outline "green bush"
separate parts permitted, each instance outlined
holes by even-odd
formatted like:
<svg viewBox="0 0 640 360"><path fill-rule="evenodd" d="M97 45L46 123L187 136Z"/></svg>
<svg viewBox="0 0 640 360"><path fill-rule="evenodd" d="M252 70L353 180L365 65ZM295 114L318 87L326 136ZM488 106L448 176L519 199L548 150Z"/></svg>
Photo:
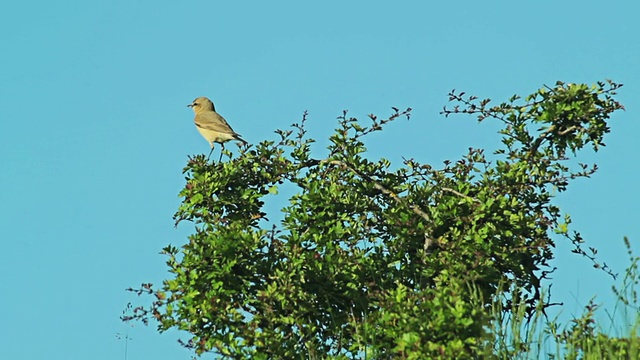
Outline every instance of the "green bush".
<svg viewBox="0 0 640 360"><path fill-rule="evenodd" d="M289 130L278 130L279 139L242 148L240 156L216 164L200 155L191 158L185 168L186 185L180 194L184 199L175 216L176 224L187 220L196 226L185 245L164 248L171 277L158 287L146 283L137 291L155 296L152 305L136 307L125 319L156 320L160 331L177 328L191 336L184 344L199 353L212 352L226 357L263 359L372 358L428 359L433 358L503 358L493 344L496 309L523 308L522 316L531 316L547 306L541 300L542 281L552 269L547 265L554 256L554 239L563 238L574 243L574 251L596 260L582 249L580 233L568 231L569 220L552 201L557 193L565 191L573 179L592 175L597 168L571 160L587 145L598 151L608 130L609 115L623 106L612 98L620 85L610 82L593 85L557 83L554 88L544 87L523 99L516 96L499 105L455 92L449 94L454 107L444 109L443 114L474 114L481 122L491 118L501 124L501 143L488 158L483 149L471 149L459 161L447 161L441 169L409 158L394 168L387 159L367 159L364 140L398 118L409 117L412 109L396 110L384 120L372 115L362 122L343 113L324 156L313 155L305 126L306 116ZM266 201L282 205L282 221L269 221L280 214L267 214ZM293 190L291 196L280 195L281 190ZM610 346L622 346L609 338ZM515 356L522 349L510 349Z"/></svg>

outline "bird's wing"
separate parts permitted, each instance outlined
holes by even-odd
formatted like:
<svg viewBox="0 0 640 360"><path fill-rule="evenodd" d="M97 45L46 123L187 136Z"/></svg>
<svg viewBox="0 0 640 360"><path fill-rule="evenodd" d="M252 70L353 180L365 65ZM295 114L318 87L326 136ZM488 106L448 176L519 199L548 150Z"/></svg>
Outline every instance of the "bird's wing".
<svg viewBox="0 0 640 360"><path fill-rule="evenodd" d="M204 129L228 134L236 134L224 118L217 113L213 111L205 111L195 115L195 119L194 119L196 126Z"/></svg>

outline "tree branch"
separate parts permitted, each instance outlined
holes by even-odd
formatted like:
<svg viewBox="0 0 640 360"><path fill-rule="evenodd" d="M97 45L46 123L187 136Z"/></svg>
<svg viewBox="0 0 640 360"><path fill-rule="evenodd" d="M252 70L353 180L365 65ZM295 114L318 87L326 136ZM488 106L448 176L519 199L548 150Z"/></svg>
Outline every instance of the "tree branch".
<svg viewBox="0 0 640 360"><path fill-rule="evenodd" d="M339 166L348 170L360 177L372 183L375 188L392 199L401 206L405 206L412 210L416 214L425 220L429 223L431 222L430 216L418 206L414 204L407 203L399 196L394 192L386 188L381 184L370 176L355 169L344 162L339 160L330 160L326 159L318 162L319 163L324 163ZM435 241L425 232L424 236L425 240L424 245L424 250L427 250Z"/></svg>
<svg viewBox="0 0 640 360"><path fill-rule="evenodd" d="M481 203L481 201L476 198L466 195L455 190L450 188L444 187L439 188L444 191L450 192L458 196L469 199L477 203Z"/></svg>

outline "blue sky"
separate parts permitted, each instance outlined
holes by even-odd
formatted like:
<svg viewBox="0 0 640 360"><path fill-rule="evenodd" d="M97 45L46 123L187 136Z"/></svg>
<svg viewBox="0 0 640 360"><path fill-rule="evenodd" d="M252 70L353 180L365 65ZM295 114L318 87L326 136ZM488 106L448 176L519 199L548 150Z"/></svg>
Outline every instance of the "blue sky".
<svg viewBox="0 0 640 360"><path fill-rule="evenodd" d="M208 152L208 145L195 130L188 105L196 96L209 96L238 133L251 143L276 138L273 130L291 125L308 109L310 134L318 140L318 157L343 108L358 117L389 114L391 106L414 108L412 120L395 122L368 142L370 157L384 156L396 162L404 156L439 165L443 159L458 159L470 146L491 148L497 138L494 125L463 117L444 118L438 114L452 88L501 101L516 93L525 95L557 80L592 83L608 78L625 84L618 96L628 110L613 117L606 149L583 158L598 162L601 170L590 180L579 180L557 200L592 246L599 248L599 258L620 272L627 263L622 238L627 234L640 254L638 177L640 72L640 22L636 21L640 6L630 1L539 1L534 3L458 1L451 2L402 1L246 2L104 1L16 1L0 4L0 157L0 251L3 255L0 312L4 330L0 340L1 359L124 359L124 341L116 339L116 333L129 333L128 359L188 359L191 353L177 345L175 332L159 335L153 327L127 326L118 319L127 302L137 300L123 289L148 281L158 283L167 275L163 257L157 253L168 244L181 245L192 229L188 224L174 230L171 217L177 208L184 179L181 171L189 154ZM577 313L592 295L611 305L610 279L559 243L553 294L565 304L565 313Z"/></svg>

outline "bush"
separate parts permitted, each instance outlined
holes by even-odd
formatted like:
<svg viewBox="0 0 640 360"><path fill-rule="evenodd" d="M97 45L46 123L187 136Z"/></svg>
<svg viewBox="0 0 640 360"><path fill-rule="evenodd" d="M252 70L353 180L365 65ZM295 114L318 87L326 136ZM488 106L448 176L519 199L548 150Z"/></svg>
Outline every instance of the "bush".
<svg viewBox="0 0 640 360"><path fill-rule="evenodd" d="M546 306L541 300L541 282L551 270L548 265L553 255L555 233L575 244L574 251L596 260L582 249L581 235L568 229L570 221L552 201L557 193L565 191L572 180L592 175L598 167L570 161L587 145L598 151L609 128L607 122L611 114L623 106L612 98L620 85L610 82L593 85L557 83L554 88L544 87L523 99L516 96L498 105L459 93L449 93L454 106L443 110L444 115L460 113L476 115L480 122L491 119L501 122L501 144L488 159L483 149L471 149L463 158L438 169L410 158L394 169L387 159L367 159L364 139L400 117L409 117L412 109L396 110L384 120L370 114L367 124L342 113L325 157L313 157L305 126L306 116L289 130L277 130L280 139L242 148L240 156L221 163L210 162L202 155L191 157L185 169L186 185L180 194L184 199L175 216L176 224L190 220L196 227L185 246L163 248L171 275L158 289L147 283L137 292L155 295L153 305L137 308L124 320L156 318L160 331L175 328L189 332L190 339L183 343L199 354L210 352L233 358L457 358L496 355L486 347L497 300L505 310L521 304L527 317ZM282 206L282 221L269 221L264 204L270 196ZM278 192L283 188L295 188L294 195L285 197Z"/></svg>

